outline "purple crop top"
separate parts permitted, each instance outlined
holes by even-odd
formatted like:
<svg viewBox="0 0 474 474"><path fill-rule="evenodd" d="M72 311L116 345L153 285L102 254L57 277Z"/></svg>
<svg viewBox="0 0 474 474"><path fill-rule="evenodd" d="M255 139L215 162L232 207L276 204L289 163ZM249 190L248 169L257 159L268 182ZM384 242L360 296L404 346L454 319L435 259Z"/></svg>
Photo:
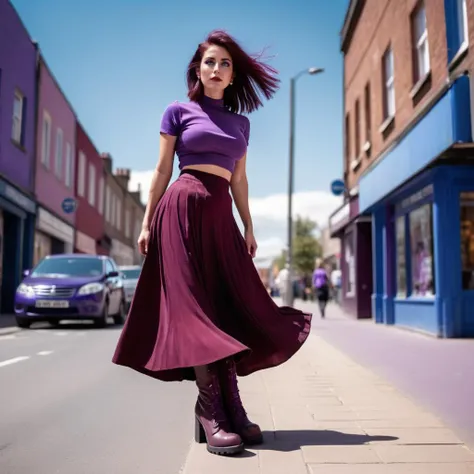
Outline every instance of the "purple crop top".
<svg viewBox="0 0 474 474"><path fill-rule="evenodd" d="M199 103L191 101L187 103L174 102L167 107L162 118L160 132L177 137L175 151L178 156L180 169L186 166L207 164L216 165L233 172L236 164L246 153L249 137L250 124L247 117L231 112L224 107L224 99L214 99L204 96Z"/></svg>

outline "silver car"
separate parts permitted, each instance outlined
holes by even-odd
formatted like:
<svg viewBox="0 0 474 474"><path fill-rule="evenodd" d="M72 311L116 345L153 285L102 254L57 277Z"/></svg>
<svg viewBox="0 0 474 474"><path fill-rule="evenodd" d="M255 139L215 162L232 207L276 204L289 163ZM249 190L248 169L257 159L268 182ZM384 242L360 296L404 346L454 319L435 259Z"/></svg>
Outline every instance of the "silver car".
<svg viewBox="0 0 474 474"><path fill-rule="evenodd" d="M119 271L121 272L123 281L123 286L125 294L125 300L128 308L129 307L133 298L142 266L138 265L130 265L128 266L119 266Z"/></svg>

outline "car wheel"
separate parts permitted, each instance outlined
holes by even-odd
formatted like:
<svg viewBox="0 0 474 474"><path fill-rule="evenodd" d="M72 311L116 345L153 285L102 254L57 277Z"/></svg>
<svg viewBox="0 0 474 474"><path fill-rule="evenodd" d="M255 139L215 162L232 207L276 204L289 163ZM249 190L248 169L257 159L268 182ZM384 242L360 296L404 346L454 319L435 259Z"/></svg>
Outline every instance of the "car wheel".
<svg viewBox="0 0 474 474"><path fill-rule="evenodd" d="M100 318L95 321L95 326L100 328L104 328L107 326L108 320L108 309L109 302L107 301L109 300L105 301L103 310L102 315Z"/></svg>
<svg viewBox="0 0 474 474"><path fill-rule="evenodd" d="M16 323L18 327L28 329L26 328L30 328L31 322L27 320L20 318L16 318Z"/></svg>
<svg viewBox="0 0 474 474"><path fill-rule="evenodd" d="M126 314L125 304L123 300L122 300L120 304L120 306L118 314L113 317L115 325L116 324L122 324L125 322Z"/></svg>

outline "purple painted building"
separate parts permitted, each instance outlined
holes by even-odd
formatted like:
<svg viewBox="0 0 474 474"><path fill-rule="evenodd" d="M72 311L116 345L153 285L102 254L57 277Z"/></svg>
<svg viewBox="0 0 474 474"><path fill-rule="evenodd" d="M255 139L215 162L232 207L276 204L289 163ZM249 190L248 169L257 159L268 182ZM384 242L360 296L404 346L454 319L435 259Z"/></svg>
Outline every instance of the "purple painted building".
<svg viewBox="0 0 474 474"><path fill-rule="evenodd" d="M329 217L329 229L331 238L340 238L341 242L340 264L341 272L341 305L348 313L357 318L370 318L372 314L371 307L372 283L372 226L370 217L359 216L359 199L357 195L346 202Z"/></svg>
<svg viewBox="0 0 474 474"><path fill-rule="evenodd" d="M34 182L35 140L36 72L37 50L14 8L8 0L0 0L0 313L13 313L13 297L23 269L30 267L32 259L36 204L33 196Z"/></svg>
<svg viewBox="0 0 474 474"><path fill-rule="evenodd" d="M65 199L74 197L74 174L75 166L74 162L76 129L76 116L71 106L42 56L40 54L38 71L37 143L35 189L38 205L38 212L36 223L34 254L34 264L47 255L74 251L74 235L75 213L66 213L62 205Z"/></svg>

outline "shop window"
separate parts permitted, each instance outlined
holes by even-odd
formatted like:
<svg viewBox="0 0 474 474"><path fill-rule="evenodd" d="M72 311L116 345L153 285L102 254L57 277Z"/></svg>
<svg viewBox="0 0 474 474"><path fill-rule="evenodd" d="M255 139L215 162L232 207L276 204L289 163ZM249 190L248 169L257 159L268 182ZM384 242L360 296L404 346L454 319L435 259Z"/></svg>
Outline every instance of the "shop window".
<svg viewBox="0 0 474 474"><path fill-rule="evenodd" d="M406 246L405 221L405 216L399 216L396 221L396 262L397 284L397 297L406 297L407 293L406 264L406 252L405 254Z"/></svg>
<svg viewBox="0 0 474 474"><path fill-rule="evenodd" d="M347 275L346 282L346 296L353 296L355 293L355 260L354 253L353 232L347 234L345 238L345 251L346 275Z"/></svg>
<svg viewBox="0 0 474 474"><path fill-rule="evenodd" d="M433 238L432 215L432 204L425 204L409 213L411 264L411 292L412 296L421 297L428 297L433 296L435 292L433 260Z"/></svg>
<svg viewBox="0 0 474 474"><path fill-rule="evenodd" d="M474 289L474 193L470 192L463 192L460 196L460 213L461 253L462 275L462 288L465 290L470 290Z"/></svg>

